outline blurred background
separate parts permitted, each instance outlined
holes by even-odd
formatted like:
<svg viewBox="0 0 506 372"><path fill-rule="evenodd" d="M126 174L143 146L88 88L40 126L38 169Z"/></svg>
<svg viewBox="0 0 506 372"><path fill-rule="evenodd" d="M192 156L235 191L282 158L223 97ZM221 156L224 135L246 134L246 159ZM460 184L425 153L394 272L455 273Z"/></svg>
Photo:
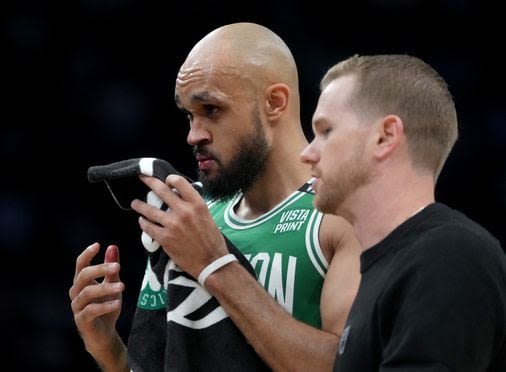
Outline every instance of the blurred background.
<svg viewBox="0 0 506 372"><path fill-rule="evenodd" d="M311 139L310 120L317 101L319 80L326 69L338 60L356 53L408 53L422 58L438 70L448 82L455 99L460 121L460 138L438 182L437 199L459 209L487 228L506 246L506 119L504 62L501 57L505 46L505 12L491 2L472 0L364 0L326 2L297 0L241 2L203 1L77 0L64 2L19 0L2 3L0 32L2 36L1 63L2 114L0 136L4 172L1 178L0 201L2 300L2 360L20 371L94 371L97 367L85 350L74 326L68 294L73 279L75 259L84 247L95 241L104 244L117 243L121 250L123 279L127 286L124 298L124 308L118 324L121 335L127 336L145 263L136 216L117 207L104 185L87 183L87 167L135 157L150 156L166 159L182 172L194 177L195 162L186 141L187 122L173 102L174 81L179 67L194 43L214 28L226 23L241 21L259 22L277 32L291 48L299 67L303 118L306 134Z"/></svg>

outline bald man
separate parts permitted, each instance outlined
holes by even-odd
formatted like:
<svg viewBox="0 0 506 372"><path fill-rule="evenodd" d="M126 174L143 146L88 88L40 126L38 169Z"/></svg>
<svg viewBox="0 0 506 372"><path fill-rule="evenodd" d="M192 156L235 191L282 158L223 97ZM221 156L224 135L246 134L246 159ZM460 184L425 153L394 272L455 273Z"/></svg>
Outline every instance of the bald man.
<svg viewBox="0 0 506 372"><path fill-rule="evenodd" d="M100 250L98 243L89 246L77 259L74 283L69 292L76 323L87 350L106 371L147 370L237 370L237 365L242 370L331 370L344 324L359 283L359 244L350 225L339 217L322 214L314 209L309 166L299 161L299 155L308 143L301 127L297 68L290 50L279 36L263 26L250 23L237 23L221 27L208 34L194 46L181 67L176 80L175 103L187 115L190 126L187 141L193 147L206 197L202 198L183 177L169 176L165 183L153 177L140 178L170 207L170 214L139 200L132 201L132 208L141 215L140 228L164 248L156 261L149 262L139 298L150 289L145 284L154 277L165 280L157 296L163 299L172 285L186 286L188 297L180 304L171 303L170 295L151 309L139 301L128 344L128 361L126 348L115 330L115 324L121 310L121 296L124 286L119 277L119 252L116 246L107 247L104 264L91 265L91 261ZM245 255L256 274L256 278L229 253L222 233ZM227 335L211 334L225 322L231 322L243 338L236 338L232 346ZM170 335L174 327L187 327L187 333L175 340ZM250 348L261 362L250 361L245 349ZM203 300L210 296L218 301L215 309Z"/></svg>

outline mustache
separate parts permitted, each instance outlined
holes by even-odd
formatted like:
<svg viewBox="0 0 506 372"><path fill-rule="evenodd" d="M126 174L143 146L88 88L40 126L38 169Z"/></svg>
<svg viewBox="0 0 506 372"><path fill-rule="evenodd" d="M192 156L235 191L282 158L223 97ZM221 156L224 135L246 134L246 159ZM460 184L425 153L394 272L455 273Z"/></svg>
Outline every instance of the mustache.
<svg viewBox="0 0 506 372"><path fill-rule="evenodd" d="M200 155L208 157L208 158L217 159L217 157L215 153L204 146L194 145L192 151L194 156Z"/></svg>

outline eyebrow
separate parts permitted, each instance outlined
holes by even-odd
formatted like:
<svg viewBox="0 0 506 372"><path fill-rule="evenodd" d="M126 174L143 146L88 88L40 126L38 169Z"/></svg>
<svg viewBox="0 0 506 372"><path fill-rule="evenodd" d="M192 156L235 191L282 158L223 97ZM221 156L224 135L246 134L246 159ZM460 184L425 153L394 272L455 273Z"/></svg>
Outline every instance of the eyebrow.
<svg viewBox="0 0 506 372"><path fill-rule="evenodd" d="M191 103L207 103L211 101L212 101L212 97L210 93L206 91L202 91L204 92L200 92L192 94L190 98ZM181 101L178 94L175 95L175 100L176 104L180 105Z"/></svg>
<svg viewBox="0 0 506 372"><path fill-rule="evenodd" d="M194 102L198 102L202 103L203 102L207 102L211 100L211 96L209 92L205 91L205 92L196 93L191 96L191 101Z"/></svg>

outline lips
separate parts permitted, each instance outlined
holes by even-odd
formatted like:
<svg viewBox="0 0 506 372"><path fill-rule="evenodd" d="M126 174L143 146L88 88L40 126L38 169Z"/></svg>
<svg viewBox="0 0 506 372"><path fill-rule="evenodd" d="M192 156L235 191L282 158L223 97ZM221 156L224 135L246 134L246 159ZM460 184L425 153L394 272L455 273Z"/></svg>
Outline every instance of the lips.
<svg viewBox="0 0 506 372"><path fill-rule="evenodd" d="M212 157L201 154L198 154L197 153L196 158L198 165L198 169L202 171L204 171L209 170L212 166L214 162L214 160Z"/></svg>
<svg viewBox="0 0 506 372"><path fill-rule="evenodd" d="M206 171L204 170L208 170L211 168L214 161L214 160L210 159L212 160L198 161L198 166L199 170Z"/></svg>

